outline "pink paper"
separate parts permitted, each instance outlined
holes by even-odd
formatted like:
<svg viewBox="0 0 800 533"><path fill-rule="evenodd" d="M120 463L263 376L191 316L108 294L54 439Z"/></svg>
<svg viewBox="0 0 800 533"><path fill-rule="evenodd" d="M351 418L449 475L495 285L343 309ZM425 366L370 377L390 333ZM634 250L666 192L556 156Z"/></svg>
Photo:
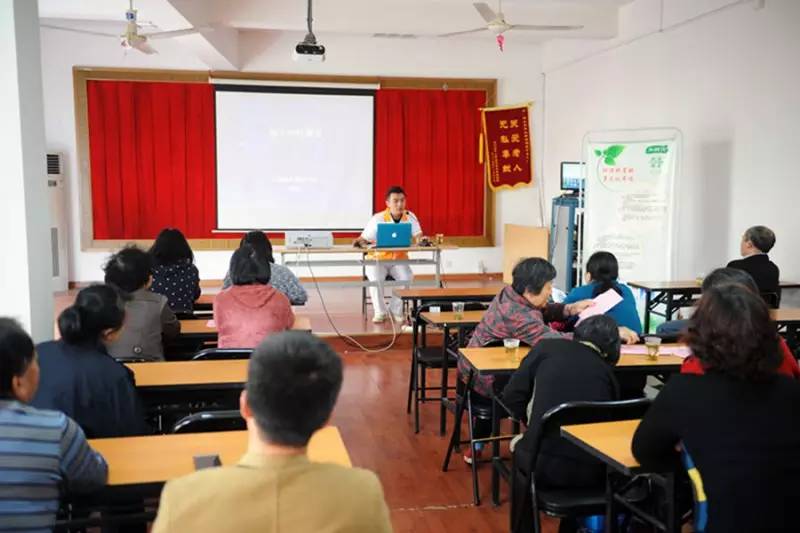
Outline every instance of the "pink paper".
<svg viewBox="0 0 800 533"><path fill-rule="evenodd" d="M597 315L604 314L620 302L622 301L622 297L614 289L610 289L594 298L594 305L587 308L579 314L579 319L576 325L580 323L587 318Z"/></svg>
<svg viewBox="0 0 800 533"><path fill-rule="evenodd" d="M659 353L661 355L672 355L685 358L692 354L688 346L680 345L682 346L661 346ZM621 348L621 353L629 355L647 355L647 346L638 344L636 345L623 345Z"/></svg>
<svg viewBox="0 0 800 533"><path fill-rule="evenodd" d="M215 328L215 323L213 319L207 321L206 326L209 328Z"/></svg>

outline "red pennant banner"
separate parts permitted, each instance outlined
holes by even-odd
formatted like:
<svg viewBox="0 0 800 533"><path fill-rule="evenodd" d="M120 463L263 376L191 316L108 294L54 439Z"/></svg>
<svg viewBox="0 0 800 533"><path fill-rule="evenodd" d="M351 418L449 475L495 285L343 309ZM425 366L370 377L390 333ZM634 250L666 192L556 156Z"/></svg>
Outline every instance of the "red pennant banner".
<svg viewBox="0 0 800 533"><path fill-rule="evenodd" d="M529 104L519 106L482 109L483 147L481 154L485 153L489 174L489 184L492 190L531 185L533 181L531 140L529 122Z"/></svg>

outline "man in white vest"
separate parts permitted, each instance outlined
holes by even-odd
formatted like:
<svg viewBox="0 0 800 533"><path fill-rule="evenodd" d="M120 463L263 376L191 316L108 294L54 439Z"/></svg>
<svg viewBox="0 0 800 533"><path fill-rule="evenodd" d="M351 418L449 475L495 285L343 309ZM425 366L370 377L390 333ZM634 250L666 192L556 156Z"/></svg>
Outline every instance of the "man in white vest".
<svg viewBox="0 0 800 533"><path fill-rule="evenodd" d="M428 241L423 235L419 221L413 213L405 209L406 197L404 190L398 186L391 186L387 192L385 198L387 206L385 210L375 214L369 221L360 236L353 244L358 247L364 247L376 244L378 223L410 223L412 237L415 242L422 243ZM408 264L385 264L377 263L366 267L366 274L369 281L385 280L388 273L396 281L411 281L414 276ZM369 290L374 311L373 322L378 323L383 322L387 317L387 311L383 296L378 286L371 286ZM404 252L386 252L374 251L369 253L366 259L371 260L385 261L403 259L408 259L408 254ZM397 323L402 323L404 319L402 312L402 301L393 295L389 305L389 310Z"/></svg>

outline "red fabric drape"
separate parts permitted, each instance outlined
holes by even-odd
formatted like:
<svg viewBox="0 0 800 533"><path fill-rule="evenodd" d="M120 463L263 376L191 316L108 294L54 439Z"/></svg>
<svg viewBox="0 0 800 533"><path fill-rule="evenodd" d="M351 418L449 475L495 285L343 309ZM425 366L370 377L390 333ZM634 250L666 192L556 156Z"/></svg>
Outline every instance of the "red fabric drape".
<svg viewBox="0 0 800 533"><path fill-rule="evenodd" d="M213 88L210 84L110 81L89 81L87 86L94 239L131 239L154 238L163 227L178 227L190 238L209 238L216 222L214 99Z"/></svg>
<svg viewBox="0 0 800 533"><path fill-rule="evenodd" d="M384 192L392 185L400 185L407 191L408 208L418 216L424 232L429 235L441 233L447 236L481 236L484 229L484 196L485 192L483 167L478 161L480 126L480 108L486 105L486 91L383 89L376 92L375 181L375 211L385 209Z"/></svg>

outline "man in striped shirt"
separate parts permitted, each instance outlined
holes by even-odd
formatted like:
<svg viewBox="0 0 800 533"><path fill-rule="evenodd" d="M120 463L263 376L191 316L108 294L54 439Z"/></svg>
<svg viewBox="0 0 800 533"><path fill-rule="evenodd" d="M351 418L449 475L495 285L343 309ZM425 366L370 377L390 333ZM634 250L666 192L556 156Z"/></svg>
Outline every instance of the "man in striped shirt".
<svg viewBox="0 0 800 533"><path fill-rule="evenodd" d="M39 380L39 369L32 340L13 319L0 318L0 531L50 531L54 525L61 490L77 493L89 492L105 485L107 477L107 466L102 456L90 448L83 432L78 424L60 412L36 409L25 404L35 395Z"/></svg>

